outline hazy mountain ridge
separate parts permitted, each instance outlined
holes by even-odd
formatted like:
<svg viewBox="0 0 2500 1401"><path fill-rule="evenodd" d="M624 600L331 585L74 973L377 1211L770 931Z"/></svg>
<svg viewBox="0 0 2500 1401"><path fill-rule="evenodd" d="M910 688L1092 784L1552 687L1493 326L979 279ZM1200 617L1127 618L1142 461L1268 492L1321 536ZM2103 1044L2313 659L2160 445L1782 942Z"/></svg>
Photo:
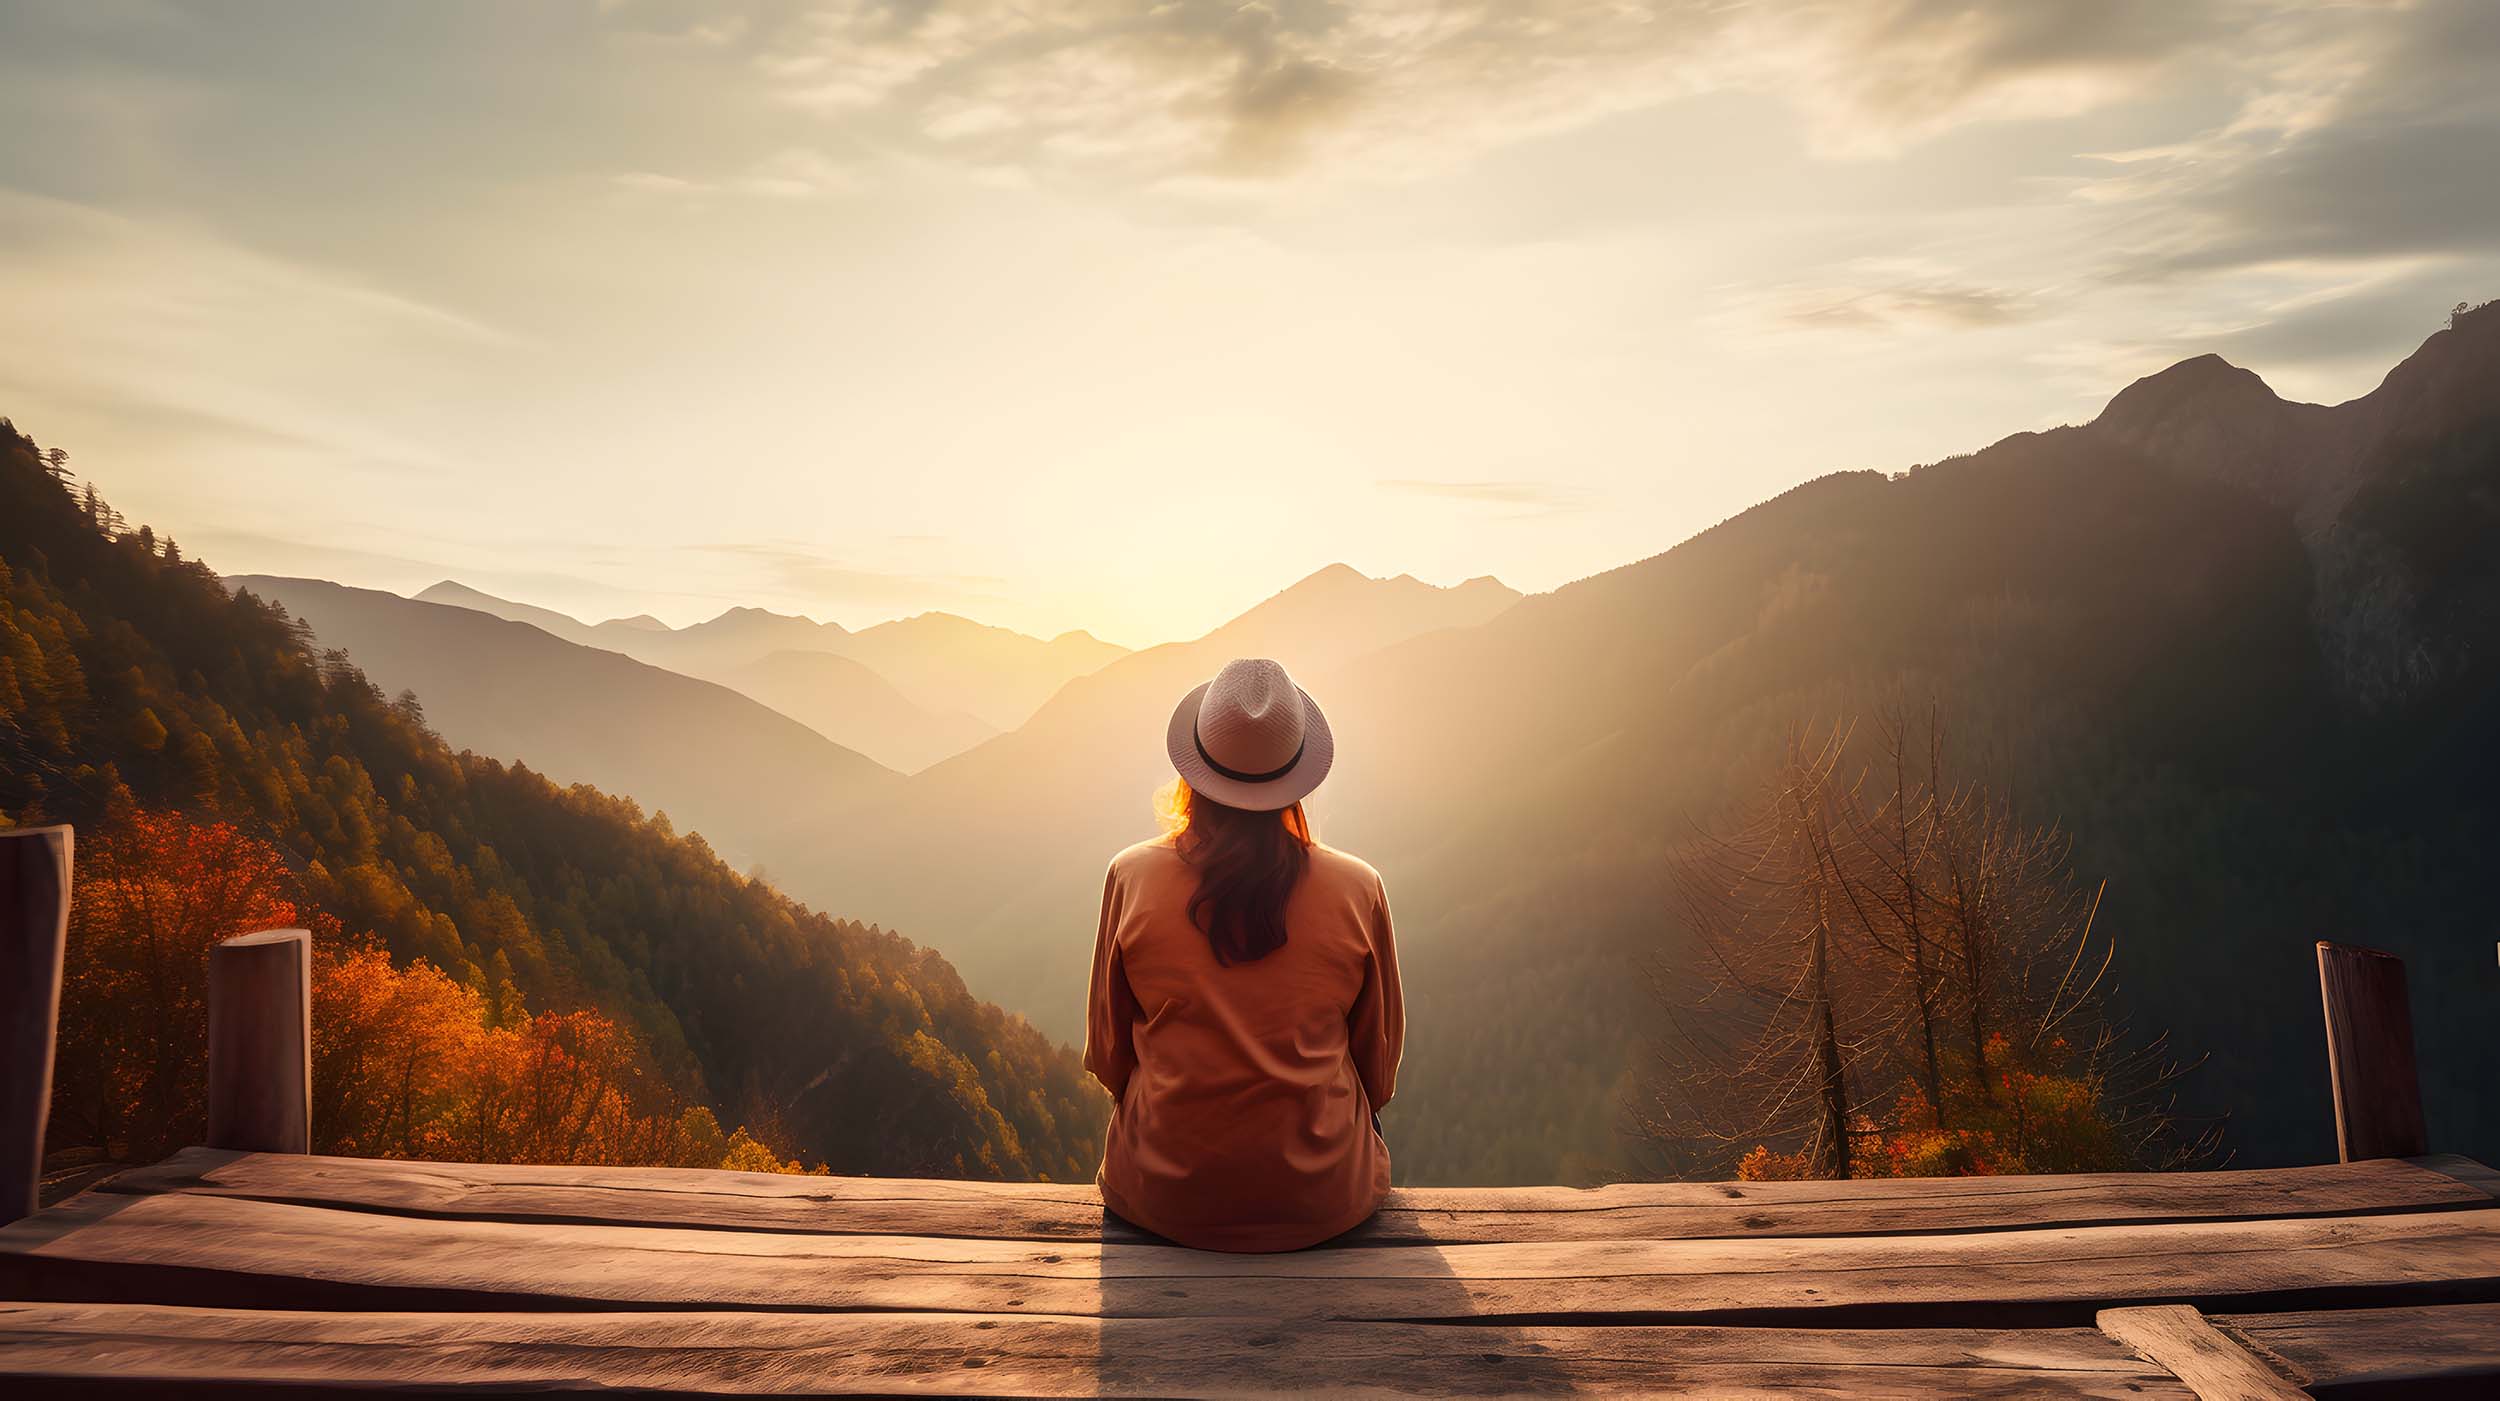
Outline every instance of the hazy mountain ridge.
<svg viewBox="0 0 2500 1401"><path fill-rule="evenodd" d="M540 627L569 641L624 653L647 663L734 686L733 677L778 652L816 652L846 657L865 665L926 715L897 719L903 730L895 734L868 722L827 726L839 713L827 699L810 703L811 721L852 748L923 753L934 735L969 732L951 717L968 714L992 732L1018 726L1066 681L1097 669L1128 651L1076 629L1045 640L942 612L926 612L852 632L838 624L741 605L688 628L671 629L648 617L588 625L565 614L496 597L446 579L415 596L421 600L452 603Z"/></svg>
<svg viewBox="0 0 2500 1401"><path fill-rule="evenodd" d="M916 705L867 664L851 657L829 652L784 650L738 665L720 668L714 675L718 682L808 725L837 742L849 742L872 758L903 773L914 772L968 749L997 733L994 727L967 713L934 714Z"/></svg>
<svg viewBox="0 0 2500 1401"><path fill-rule="evenodd" d="M894 772L730 688L552 635L539 627L460 607L314 580L235 575L225 582L275 603L306 622L321 646L341 648L385 692L414 691L432 725L453 745L536 769L564 782L586 782L669 814L681 830L700 830L722 851L750 859L770 831L823 805L898 780Z"/></svg>

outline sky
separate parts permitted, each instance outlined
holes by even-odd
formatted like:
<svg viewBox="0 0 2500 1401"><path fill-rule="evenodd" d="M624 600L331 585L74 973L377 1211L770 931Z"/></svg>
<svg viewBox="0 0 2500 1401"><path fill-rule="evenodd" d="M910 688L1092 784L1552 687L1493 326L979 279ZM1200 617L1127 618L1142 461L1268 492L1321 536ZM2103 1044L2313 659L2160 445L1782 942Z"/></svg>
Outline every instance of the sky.
<svg viewBox="0 0 2500 1401"><path fill-rule="evenodd" d="M860 625L937 608L1044 635L1079 627L1130 646L1195 635L1325 564L1542 590L1649 555L1814 475L1928 462L2024 430L2087 420L2130 379L2209 350L2257 371L2287 397L2333 402L2364 393L2458 304L2500 293L2500 3L2269 4L2243 0L1674 0L677 3L667 0L416 0L392 4L9 0L0 17L0 409L121 507L224 571L305 574L409 593L443 577L595 619L647 611L678 625L746 604Z"/></svg>

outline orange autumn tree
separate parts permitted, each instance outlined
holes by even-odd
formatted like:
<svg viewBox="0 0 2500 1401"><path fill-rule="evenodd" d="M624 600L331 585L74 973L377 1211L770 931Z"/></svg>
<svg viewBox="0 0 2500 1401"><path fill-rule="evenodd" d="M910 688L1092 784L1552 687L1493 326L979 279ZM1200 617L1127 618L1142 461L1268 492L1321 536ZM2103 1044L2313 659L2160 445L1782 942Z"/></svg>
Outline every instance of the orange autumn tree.
<svg viewBox="0 0 2500 1401"><path fill-rule="evenodd" d="M277 852L225 823L194 823L172 814L130 811L100 834L81 833L61 998L51 1133L132 1160L153 1159L204 1136L207 950L221 939L262 929L305 926L308 920L291 897L293 878Z"/></svg>
<svg viewBox="0 0 2500 1401"><path fill-rule="evenodd" d="M398 968L375 940L342 934L334 920L300 905L292 873L274 849L227 824L133 809L82 841L65 974L52 1146L92 1146L123 1160L147 1160L199 1139L204 1124L207 951L221 939L273 926L313 928L313 1146L316 1153L505 1162L614 1163L800 1171L743 1128L725 1135L708 1107L686 1104L651 1075L645 1051L628 1028L593 1010L532 1014L505 985L493 999L421 959Z"/></svg>

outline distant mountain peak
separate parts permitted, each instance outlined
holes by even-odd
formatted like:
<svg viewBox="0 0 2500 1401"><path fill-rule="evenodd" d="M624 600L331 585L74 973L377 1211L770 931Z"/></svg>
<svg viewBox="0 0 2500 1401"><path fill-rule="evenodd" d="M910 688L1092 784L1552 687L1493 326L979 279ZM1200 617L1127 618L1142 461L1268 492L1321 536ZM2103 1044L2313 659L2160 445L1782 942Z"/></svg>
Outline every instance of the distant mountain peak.
<svg viewBox="0 0 2500 1401"><path fill-rule="evenodd" d="M1310 586L1375 582L1359 570L1344 562L1337 562L1319 569L1288 586L1285 592Z"/></svg>
<svg viewBox="0 0 2500 1401"><path fill-rule="evenodd" d="M2257 374L2210 353L2190 358L2134 382L2113 398L2096 421L2122 436L2152 431L2185 412L2210 417L2218 413L2241 414L2270 411L2285 403Z"/></svg>
<svg viewBox="0 0 2500 1401"><path fill-rule="evenodd" d="M673 630L666 623L647 613L612 619L600 626L614 626L633 629L641 631L664 632Z"/></svg>
<svg viewBox="0 0 2500 1401"><path fill-rule="evenodd" d="M458 600L486 600L499 603L507 601L453 579L444 578L411 597L419 601L434 602L446 602Z"/></svg>
<svg viewBox="0 0 2500 1401"><path fill-rule="evenodd" d="M2283 400L2256 374L2209 353L2183 361L2122 390L2088 429L2177 470L2238 485L2292 510L2304 537L2316 543L2394 440L2452 431L2493 413L2493 385L2500 382L2500 318L2488 305L2459 313L2391 371L2371 394L2332 406Z"/></svg>

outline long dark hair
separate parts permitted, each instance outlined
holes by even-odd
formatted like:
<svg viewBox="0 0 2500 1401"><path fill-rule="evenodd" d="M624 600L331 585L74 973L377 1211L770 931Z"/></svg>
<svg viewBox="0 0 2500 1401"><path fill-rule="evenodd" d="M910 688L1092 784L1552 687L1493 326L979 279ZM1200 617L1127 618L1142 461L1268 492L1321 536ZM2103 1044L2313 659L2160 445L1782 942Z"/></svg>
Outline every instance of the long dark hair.
<svg viewBox="0 0 2500 1401"><path fill-rule="evenodd" d="M1193 791L1185 781L1176 780L1159 798L1159 807L1182 859L1198 873L1198 886L1186 906L1191 922L1206 936L1220 965L1255 962L1286 943L1285 909L1308 865L1311 837L1307 816L1299 802L1276 811L1253 811L1225 805Z"/></svg>

